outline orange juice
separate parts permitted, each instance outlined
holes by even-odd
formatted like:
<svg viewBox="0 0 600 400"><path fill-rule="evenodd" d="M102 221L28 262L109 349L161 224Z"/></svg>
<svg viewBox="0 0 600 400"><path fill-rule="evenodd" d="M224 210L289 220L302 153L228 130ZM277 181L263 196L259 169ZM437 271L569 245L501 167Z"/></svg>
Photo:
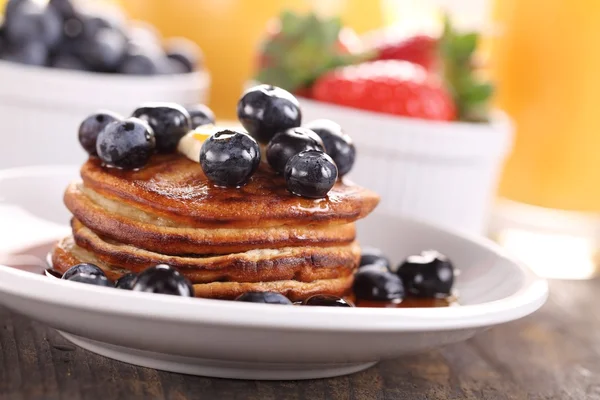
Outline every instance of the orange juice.
<svg viewBox="0 0 600 400"><path fill-rule="evenodd" d="M513 116L517 130L517 137L513 154L507 165L501 185L501 195L516 201L557 209L600 212L600 73L600 53L595 50L600 36L600 3L596 0L497 0L495 14L498 33L492 44L493 59L491 69L499 85L498 106Z"/></svg>
<svg viewBox="0 0 600 400"><path fill-rule="evenodd" d="M212 84L210 105L219 118L234 118L236 104L245 82L252 77L256 48L268 20L276 16L284 9L306 12L314 8L327 13L339 12L346 23L360 31L364 31L382 26L383 16L377 2L369 2L361 0L331 1L285 0L263 0L259 1L239 0L122 0L124 6L131 17L151 22L166 36L185 36L197 42L205 54L207 67L212 75Z"/></svg>

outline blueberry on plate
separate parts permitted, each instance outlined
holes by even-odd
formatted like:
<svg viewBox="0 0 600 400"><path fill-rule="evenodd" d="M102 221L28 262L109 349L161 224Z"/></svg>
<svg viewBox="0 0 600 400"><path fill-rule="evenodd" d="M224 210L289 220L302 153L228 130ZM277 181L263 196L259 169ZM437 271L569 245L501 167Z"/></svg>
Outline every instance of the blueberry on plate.
<svg viewBox="0 0 600 400"><path fill-rule="evenodd" d="M323 141L326 153L334 160L338 169L338 173L340 177L346 175L352 168L354 164L356 153L355 147L350 136L344 133L340 125L333 121L326 119L318 119L306 124L305 127L315 132Z"/></svg>
<svg viewBox="0 0 600 400"><path fill-rule="evenodd" d="M276 292L246 292L235 299L236 301L258 303L272 304L291 305L292 303L288 298L281 294Z"/></svg>
<svg viewBox="0 0 600 400"><path fill-rule="evenodd" d="M270 141L266 149L267 160L272 168L278 173L283 174L287 163L291 157L303 151L310 150L326 151L323 142L319 136L311 130L304 128L296 127L277 133Z"/></svg>
<svg viewBox="0 0 600 400"><path fill-rule="evenodd" d="M259 145L252 137L245 133L227 129L218 132L206 139L202 145L200 152L200 164L207 178L216 185L226 187L238 187L246 184L259 165L261 157Z"/></svg>
<svg viewBox="0 0 600 400"><path fill-rule="evenodd" d="M54 52L51 56L50 60L49 65L54 68L70 70L87 71L91 69L77 56L68 52ZM95 154L95 148L94 151Z"/></svg>
<svg viewBox="0 0 600 400"><path fill-rule="evenodd" d="M137 275L133 273L129 273L125 275L124 275L117 280L115 284L116 288L128 290L132 290L133 286L134 283L137 277Z"/></svg>
<svg viewBox="0 0 600 400"><path fill-rule="evenodd" d="M113 287L113 283L109 280L108 280L106 276L102 275L90 274L82 273L78 273L68 278L69 281L82 283L106 287Z"/></svg>
<svg viewBox="0 0 600 400"><path fill-rule="evenodd" d="M129 75L159 75L164 68L164 60L161 58L150 52L146 52L136 50L132 51L128 51L116 72Z"/></svg>
<svg viewBox="0 0 600 400"><path fill-rule="evenodd" d="M125 169L135 169L140 168L147 164L155 150L156 143L153 131L146 122L136 118L129 118L122 121L116 121L109 124L98 134L96 150L99 157L103 162L110 166Z"/></svg>
<svg viewBox="0 0 600 400"><path fill-rule="evenodd" d="M121 30L108 27L104 27L99 29L90 37L85 40L85 45L81 46L80 55L85 64L92 68L93 70L101 72L114 72L118 69L126 55L128 47L128 41L126 36Z"/></svg>
<svg viewBox="0 0 600 400"><path fill-rule="evenodd" d="M311 198L325 198L337 180L337 168L331 157L321 151L313 150L304 151L291 157L286 165L284 174L288 190L292 193L299 196Z"/></svg>
<svg viewBox="0 0 600 400"><path fill-rule="evenodd" d="M446 297L451 294L452 289L454 282L455 273L454 266L448 258L439 252L433 250L423 251L420 255L409 256L398 268L397 274L402 280L408 293L415 296L432 298L435 297Z"/></svg>
<svg viewBox="0 0 600 400"><path fill-rule="evenodd" d="M103 129L109 124L116 121L119 121L123 118L117 114L110 111L102 110L89 116L80 124L78 134L79 141L80 143L87 153L94 156L97 155L96 146L98 136Z"/></svg>
<svg viewBox="0 0 600 400"><path fill-rule="evenodd" d="M202 56L199 48L197 44L190 40L182 37L177 37L166 40L164 47L165 47L166 56L181 66L184 73L192 72L197 69Z"/></svg>
<svg viewBox="0 0 600 400"><path fill-rule="evenodd" d="M132 116L147 121L154 132L156 139L157 150L165 153L175 151L180 140L186 133L192 129L191 126L190 115L184 107L174 103L147 103L138 108L133 112Z"/></svg>
<svg viewBox="0 0 600 400"><path fill-rule="evenodd" d="M140 273L133 284L132 290L140 292L154 293L180 296L185 297L194 297L194 289L190 281L173 267L163 264L148 268Z"/></svg>
<svg viewBox="0 0 600 400"><path fill-rule="evenodd" d="M353 305L342 298L336 296L330 295L314 295L303 301L302 305L311 306L317 306L340 307L353 307Z"/></svg>
<svg viewBox="0 0 600 400"><path fill-rule="evenodd" d="M104 271L97 266L93 264L89 263L80 263L70 268L62 275L62 279L68 280L72 277L77 274L98 275L105 276Z"/></svg>
<svg viewBox="0 0 600 400"><path fill-rule="evenodd" d="M190 106L186 107L187 110L190 116L191 124L191 128L194 129L200 126L215 123L215 116L213 112L210 108L203 104L197 104Z"/></svg>
<svg viewBox="0 0 600 400"><path fill-rule="evenodd" d="M361 256L359 266L361 267L375 264L383 266L389 270L391 267L391 263L389 259L385 256L381 250L373 247L365 247L361 249Z"/></svg>
<svg viewBox="0 0 600 400"><path fill-rule="evenodd" d="M239 120L251 136L261 143L267 144L276 133L301 125L301 109L298 101L292 94L281 88L269 85L260 85L251 88L244 92L237 105L237 115Z"/></svg>
<svg viewBox="0 0 600 400"><path fill-rule="evenodd" d="M359 270L355 275L353 290L357 300L389 301L396 300L402 300L405 293L402 281L398 276L388 271L372 268Z"/></svg>

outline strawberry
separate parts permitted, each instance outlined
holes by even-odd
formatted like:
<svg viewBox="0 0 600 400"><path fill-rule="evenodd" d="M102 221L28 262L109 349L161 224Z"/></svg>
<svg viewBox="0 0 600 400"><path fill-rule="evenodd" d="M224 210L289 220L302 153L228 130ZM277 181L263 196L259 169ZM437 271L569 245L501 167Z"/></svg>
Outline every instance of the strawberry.
<svg viewBox="0 0 600 400"><path fill-rule="evenodd" d="M403 60L412 62L420 65L431 72L436 68L438 59L437 50L438 40L432 36L424 35L418 35L406 37L384 31L374 34L370 34L371 38L368 42L368 48L372 49L376 55L374 59L381 60Z"/></svg>
<svg viewBox="0 0 600 400"><path fill-rule="evenodd" d="M440 80L419 65L405 61L393 60L381 60L338 68L321 76L315 83L312 90L313 99L355 108L403 116L434 120L450 121L456 118L456 109L451 95Z"/></svg>
<svg viewBox="0 0 600 400"><path fill-rule="evenodd" d="M354 31L343 27L339 18L325 19L319 18L314 14L300 15L289 12L283 12L278 19L269 25L264 39L259 49L257 64L257 72L255 79L260 82L275 85L294 93L308 93L307 90L318 76L334 68L359 62L372 56L360 53L360 40Z"/></svg>

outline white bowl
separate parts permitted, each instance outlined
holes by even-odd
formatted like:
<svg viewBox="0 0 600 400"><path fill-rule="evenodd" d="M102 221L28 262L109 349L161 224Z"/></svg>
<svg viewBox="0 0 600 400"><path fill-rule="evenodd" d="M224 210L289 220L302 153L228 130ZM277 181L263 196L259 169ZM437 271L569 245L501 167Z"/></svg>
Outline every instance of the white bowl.
<svg viewBox="0 0 600 400"><path fill-rule="evenodd" d="M496 192L499 177L504 161L510 150L512 142L512 125L506 116L499 112L494 114L491 123L483 124L456 122L439 122L399 117L344 107L306 99L300 98L304 123L321 118L327 118L338 122L353 139L357 147L357 160L349 176L353 180L378 192L382 198L379 209L397 215L402 215L472 233L483 234Z"/></svg>
<svg viewBox="0 0 600 400"><path fill-rule="evenodd" d="M140 76L96 73L27 66L0 60L0 118L2 122L0 154L0 168L18 166L75 163L83 162L86 156L77 139L77 130L82 120L98 109L110 109L127 117L141 103L151 101L169 101L185 104L203 103L207 101L210 82L208 72L198 72L174 75Z"/></svg>
<svg viewBox="0 0 600 400"><path fill-rule="evenodd" d="M8 308L60 330L67 339L93 352L132 364L183 373L238 379L301 379L331 377L365 369L380 360L464 340L487 328L523 317L537 310L547 298L547 284L504 253L499 247L487 240L461 235L395 216L376 214L358 223L361 243L380 247L396 262L423 249L436 248L449 256L462 271L457 280L460 306L444 308L389 309L308 307L267 305L157 295L98 287L54 279L7 267L0 267L0 303ZM40 167L0 172L0 219L0 244L5 237L13 238L12 252L63 235L67 230L68 216L57 194L77 175L77 168ZM48 197L39 202L40 184ZM25 224L22 230L13 228Z"/></svg>

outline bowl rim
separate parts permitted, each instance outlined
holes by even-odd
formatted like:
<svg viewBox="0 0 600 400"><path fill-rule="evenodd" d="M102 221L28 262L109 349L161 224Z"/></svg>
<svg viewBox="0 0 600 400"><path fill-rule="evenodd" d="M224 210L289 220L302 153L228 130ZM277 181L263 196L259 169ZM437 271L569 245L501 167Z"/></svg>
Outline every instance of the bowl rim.
<svg viewBox="0 0 600 400"><path fill-rule="evenodd" d="M479 247L513 265L523 277L521 286L513 294L502 299L478 304L444 308L409 308L401 309L290 307L196 298L181 298L173 296L125 291L87 285L80 285L0 265L0 304L4 296L18 297L24 300L49 303L69 309L76 309L97 313L181 323L232 327L243 326L256 328L301 331L358 331L381 332L404 331L436 331L466 329L494 325L518 319L530 314L542 306L548 295L548 284L511 256L491 240L434 226L430 224L411 221L440 233L457 237L473 246ZM63 174L73 175L73 166L38 166L0 170L0 180L36 176ZM389 216L399 220L404 218Z"/></svg>

